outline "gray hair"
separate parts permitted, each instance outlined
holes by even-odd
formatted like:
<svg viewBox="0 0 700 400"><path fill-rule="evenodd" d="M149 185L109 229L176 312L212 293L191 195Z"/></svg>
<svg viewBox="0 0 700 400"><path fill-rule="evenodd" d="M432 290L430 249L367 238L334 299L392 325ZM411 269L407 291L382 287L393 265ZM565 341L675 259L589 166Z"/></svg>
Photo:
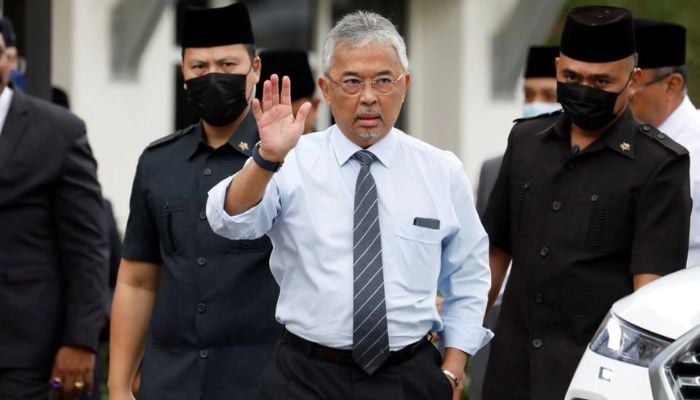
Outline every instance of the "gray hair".
<svg viewBox="0 0 700 400"><path fill-rule="evenodd" d="M355 48L373 44L389 45L394 48L401 64L404 70L408 71L408 59L406 53L406 46L403 39L397 31L394 25L386 18L376 13L365 11L357 11L343 17L334 27L330 32L323 45L322 62L321 68L324 73L328 73L332 62L336 46L343 44Z"/></svg>

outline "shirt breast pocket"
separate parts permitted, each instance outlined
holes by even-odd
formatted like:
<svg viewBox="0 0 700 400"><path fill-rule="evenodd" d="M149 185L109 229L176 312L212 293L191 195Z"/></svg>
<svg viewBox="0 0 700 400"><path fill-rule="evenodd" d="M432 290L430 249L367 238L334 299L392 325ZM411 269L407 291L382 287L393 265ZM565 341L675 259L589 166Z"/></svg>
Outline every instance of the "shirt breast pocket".
<svg viewBox="0 0 700 400"><path fill-rule="evenodd" d="M533 229L538 226L538 219L536 215L537 209L538 186L535 182L525 179L514 181L511 186L510 196L511 196L510 202L511 232L514 236L521 236L529 232Z"/></svg>
<svg viewBox="0 0 700 400"><path fill-rule="evenodd" d="M441 230L407 224L397 224L395 230L397 245L396 254L399 261L397 267L401 274L399 278L409 290L427 295L434 289L439 273L441 261L442 241L444 234Z"/></svg>
<svg viewBox="0 0 700 400"><path fill-rule="evenodd" d="M567 232L567 238L571 244L584 249L605 252L612 250L618 247L626 236L621 228L631 225L625 223L627 208L627 194L591 189L578 189L574 196L573 206Z"/></svg>
<svg viewBox="0 0 700 400"><path fill-rule="evenodd" d="M153 201L154 214L159 235L162 250L165 254L174 255L179 254L184 250L186 226L186 214L187 200L183 198L165 199L167 198L154 198Z"/></svg>

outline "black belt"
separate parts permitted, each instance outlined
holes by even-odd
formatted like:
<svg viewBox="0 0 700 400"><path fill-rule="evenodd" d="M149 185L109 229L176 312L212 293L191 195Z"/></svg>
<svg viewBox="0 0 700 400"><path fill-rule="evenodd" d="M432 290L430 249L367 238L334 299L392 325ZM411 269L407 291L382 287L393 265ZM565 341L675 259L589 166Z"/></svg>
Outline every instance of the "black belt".
<svg viewBox="0 0 700 400"><path fill-rule="evenodd" d="M352 357L352 350L343 350L325 346L304 339L290 332L285 329L282 336L282 341L303 354L336 364L351 365L355 363ZM431 344L427 336L420 340L397 351L392 351L384 365L391 364L399 364L409 359L426 344Z"/></svg>

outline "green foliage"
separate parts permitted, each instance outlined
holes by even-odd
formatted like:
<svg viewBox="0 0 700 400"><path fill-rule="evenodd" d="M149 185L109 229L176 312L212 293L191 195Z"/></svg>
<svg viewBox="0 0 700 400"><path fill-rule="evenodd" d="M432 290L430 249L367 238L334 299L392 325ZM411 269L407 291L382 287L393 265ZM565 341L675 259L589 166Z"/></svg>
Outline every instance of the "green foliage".
<svg viewBox="0 0 700 400"><path fill-rule="evenodd" d="M558 24L554 28L547 43L558 44L566 15L571 8L584 5L606 5L626 8L632 11L635 18L651 19L677 23L686 27L687 31L686 56L686 65L689 71L688 85L688 93L695 106L700 107L700 23L700 1L696 0L600 0L596 1L568 0L562 9Z"/></svg>

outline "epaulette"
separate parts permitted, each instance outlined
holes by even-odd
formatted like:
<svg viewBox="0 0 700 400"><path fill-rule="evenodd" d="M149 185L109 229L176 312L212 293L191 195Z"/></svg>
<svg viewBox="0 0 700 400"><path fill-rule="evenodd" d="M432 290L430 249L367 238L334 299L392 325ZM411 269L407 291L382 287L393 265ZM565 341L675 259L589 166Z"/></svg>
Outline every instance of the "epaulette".
<svg viewBox="0 0 700 400"><path fill-rule="evenodd" d="M545 113L530 117L523 117L513 120L514 123L519 123L525 121L534 120L553 116L558 115L564 111L560 109L560 110L553 111L548 113Z"/></svg>
<svg viewBox="0 0 700 400"><path fill-rule="evenodd" d="M676 154L679 155L683 155L688 154L688 150L683 146L674 140L664 133L653 127L647 124L641 124L637 127L643 134L651 138L655 142L659 143Z"/></svg>
<svg viewBox="0 0 700 400"><path fill-rule="evenodd" d="M178 130L171 134L161 138L149 144L146 148L146 150L151 150L158 147L175 141L181 137L191 132L191 131L198 125L194 124L183 129Z"/></svg>

